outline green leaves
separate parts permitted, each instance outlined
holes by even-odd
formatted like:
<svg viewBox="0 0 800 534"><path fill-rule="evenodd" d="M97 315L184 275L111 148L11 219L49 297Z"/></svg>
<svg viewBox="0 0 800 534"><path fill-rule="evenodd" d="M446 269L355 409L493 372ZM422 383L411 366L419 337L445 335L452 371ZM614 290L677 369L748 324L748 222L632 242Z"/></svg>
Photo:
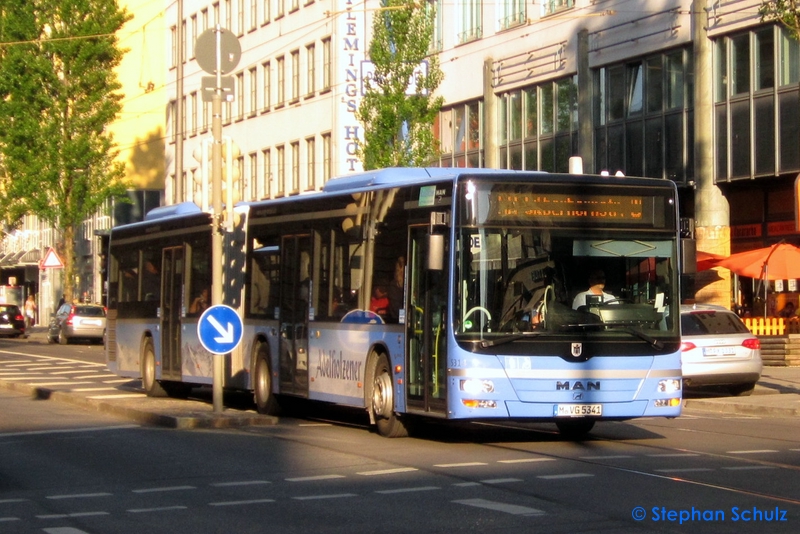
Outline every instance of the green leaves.
<svg viewBox="0 0 800 534"><path fill-rule="evenodd" d="M33 214L53 225L62 239L68 238L74 229L105 205L109 198L124 194L123 167L115 161L114 141L105 129L121 109L120 85L114 71L122 59L123 51L118 48L116 33L130 17L114 0L4 0L0 10L0 166L0 208L9 225L25 214ZM70 258L64 260L67 270L72 263Z"/></svg>
<svg viewBox="0 0 800 534"><path fill-rule="evenodd" d="M433 96L443 77L435 55L429 55L433 32L433 10L418 3L407 0L387 0L382 8L376 12L373 22L373 38L370 44L369 55L374 67L374 77L366 82L367 89L356 115L364 127L364 139L359 146L359 153L365 169L399 166L420 166L429 163L438 153L432 130L433 123L441 107L442 98Z"/></svg>

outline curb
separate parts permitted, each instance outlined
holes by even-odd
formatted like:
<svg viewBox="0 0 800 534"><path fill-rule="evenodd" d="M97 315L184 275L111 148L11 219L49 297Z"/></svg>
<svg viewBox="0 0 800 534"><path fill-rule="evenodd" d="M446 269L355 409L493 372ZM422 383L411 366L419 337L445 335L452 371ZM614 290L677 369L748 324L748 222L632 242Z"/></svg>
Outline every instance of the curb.
<svg viewBox="0 0 800 534"><path fill-rule="evenodd" d="M688 410L718 413L734 413L748 415L763 415L793 417L800 415L800 395L794 394L782 394L776 396L781 399L781 405L778 406L767 403L750 402L737 402L730 399L684 399L684 408ZM794 403L796 406L790 406Z"/></svg>
<svg viewBox="0 0 800 534"><path fill-rule="evenodd" d="M275 426L279 421L277 417L235 410L229 408L220 413L213 412L213 408L206 403L187 399L154 399L144 398L113 401L90 399L67 392L25 384L11 383L0 381L0 386L10 390L29 394L32 398L46 400L55 400L126 418L141 424L176 429L227 429L254 426ZM162 410L148 410L140 408L143 401L148 401L179 405L180 410L167 405Z"/></svg>

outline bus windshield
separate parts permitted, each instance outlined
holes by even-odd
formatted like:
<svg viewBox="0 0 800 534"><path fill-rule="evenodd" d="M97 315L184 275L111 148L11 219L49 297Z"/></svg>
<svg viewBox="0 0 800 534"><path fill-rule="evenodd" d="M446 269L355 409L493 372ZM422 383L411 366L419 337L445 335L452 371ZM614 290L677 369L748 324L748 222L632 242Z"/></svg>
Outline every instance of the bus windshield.
<svg viewBox="0 0 800 534"><path fill-rule="evenodd" d="M656 194L649 190L646 196L617 189L611 192L597 185L597 191L584 185L580 191L543 186L541 194L527 183L525 193L516 192L520 184L481 183L472 181L462 185L460 193L462 202L457 230L454 330L459 341L535 338L557 336L614 341L621 338L643 340L656 347L677 337L676 306L678 299L673 203L668 189Z"/></svg>

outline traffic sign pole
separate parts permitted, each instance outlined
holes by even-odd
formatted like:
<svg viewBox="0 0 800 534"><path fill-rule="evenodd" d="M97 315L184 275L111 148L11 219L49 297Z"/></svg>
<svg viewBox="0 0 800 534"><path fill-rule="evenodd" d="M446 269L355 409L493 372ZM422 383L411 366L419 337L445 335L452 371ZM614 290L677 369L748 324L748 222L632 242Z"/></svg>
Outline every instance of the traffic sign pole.
<svg viewBox="0 0 800 534"><path fill-rule="evenodd" d="M212 263L212 282L211 301L213 306L221 306L223 299L223 291L222 268L223 262L222 194L222 100L224 90L222 76L236 68L241 55L241 48L237 37L231 32L217 24L214 28L204 31L197 39L195 45L195 54L201 69L215 76L215 85L212 100L212 122L211 203L213 214ZM212 392L214 413L223 412L224 353L215 353L213 360L213 378Z"/></svg>
<svg viewBox="0 0 800 534"><path fill-rule="evenodd" d="M214 224L212 248L212 289L211 300L213 306L222 304L222 289L223 285L222 276L222 228L220 219L222 212L222 101L221 74L221 27L217 25L216 30L215 65L216 84L212 104L212 203ZM213 358L212 398L213 402L213 412L218 413L223 412L223 390L222 385L224 378L224 356L216 354Z"/></svg>

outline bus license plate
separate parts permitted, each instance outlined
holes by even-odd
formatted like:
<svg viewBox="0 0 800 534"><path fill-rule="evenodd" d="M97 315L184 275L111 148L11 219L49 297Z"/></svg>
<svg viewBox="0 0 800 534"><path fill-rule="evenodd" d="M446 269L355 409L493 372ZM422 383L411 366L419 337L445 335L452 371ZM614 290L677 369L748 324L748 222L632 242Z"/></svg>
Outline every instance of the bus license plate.
<svg viewBox="0 0 800 534"><path fill-rule="evenodd" d="M554 416L559 417L569 417L592 416L602 416L602 405L598 404L560 404L554 406Z"/></svg>

